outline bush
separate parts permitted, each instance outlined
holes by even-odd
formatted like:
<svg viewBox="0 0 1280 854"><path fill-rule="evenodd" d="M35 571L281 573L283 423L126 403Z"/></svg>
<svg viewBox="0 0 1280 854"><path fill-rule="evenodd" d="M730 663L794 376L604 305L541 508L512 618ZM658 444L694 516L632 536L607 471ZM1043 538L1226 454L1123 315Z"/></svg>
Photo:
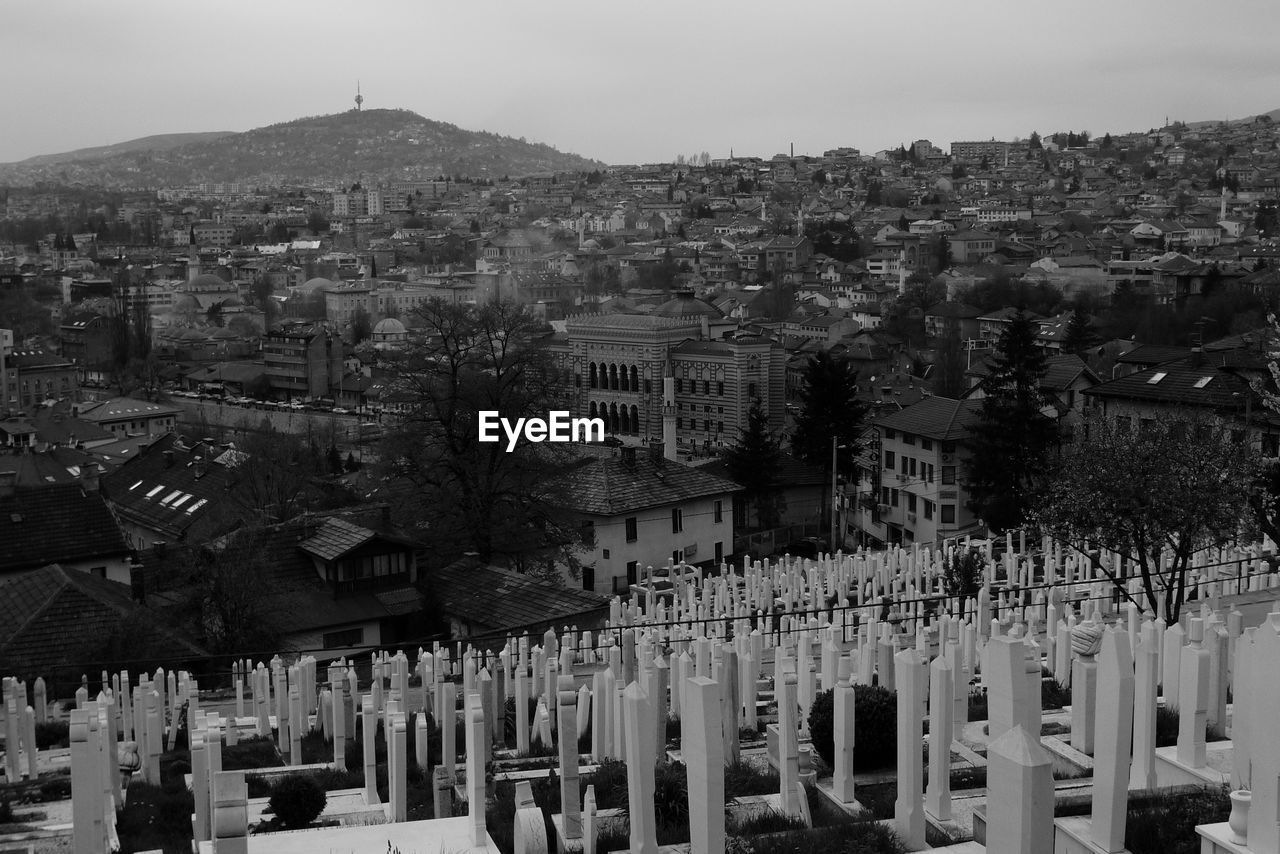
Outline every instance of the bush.
<svg viewBox="0 0 1280 854"><path fill-rule="evenodd" d="M69 799L72 795L72 784L69 776L57 776L40 782L39 789L41 800L45 802Z"/></svg>
<svg viewBox="0 0 1280 854"><path fill-rule="evenodd" d="M896 764L897 723L896 714L896 693L879 686L855 685L855 735L854 770L860 773L891 767ZM810 710L809 727L813 747L823 761L830 767L835 768L834 747L834 695L831 689L818 694Z"/></svg>
<svg viewBox="0 0 1280 854"><path fill-rule="evenodd" d="M798 852L821 851L825 854L901 854L907 850L892 829L874 822L861 822L856 824L761 836L749 841L753 854L794 854Z"/></svg>
<svg viewBox="0 0 1280 854"><path fill-rule="evenodd" d="M13 823L14 819L14 815L11 803L6 799L0 801L0 825Z"/></svg>
<svg viewBox="0 0 1280 854"><path fill-rule="evenodd" d="M776 810L770 809L764 812L754 815L736 824L735 834L743 836L752 836L768 833L774 833L806 829L802 819L788 815Z"/></svg>
<svg viewBox="0 0 1280 854"><path fill-rule="evenodd" d="M746 762L738 761L725 767L725 791L726 799L748 796L773 794L780 791L780 781L778 772L771 769L761 770Z"/></svg>
<svg viewBox="0 0 1280 854"><path fill-rule="evenodd" d="M687 774L685 765L681 763L663 762L658 765L655 771L654 805L656 818L659 823L677 824L688 820L688 799Z"/></svg>
<svg viewBox="0 0 1280 854"><path fill-rule="evenodd" d="M985 691L980 691L976 690L969 693L967 702L968 706L968 720L971 722L988 720L989 716L988 697Z"/></svg>
<svg viewBox="0 0 1280 854"><path fill-rule="evenodd" d="M65 721L47 721L35 723L35 737L37 748L43 750L69 747L69 723Z"/></svg>
<svg viewBox="0 0 1280 854"><path fill-rule="evenodd" d="M323 810L327 800L325 793L314 779L306 775L289 775L274 785L269 803L270 810L286 828L304 828L317 818Z"/></svg>

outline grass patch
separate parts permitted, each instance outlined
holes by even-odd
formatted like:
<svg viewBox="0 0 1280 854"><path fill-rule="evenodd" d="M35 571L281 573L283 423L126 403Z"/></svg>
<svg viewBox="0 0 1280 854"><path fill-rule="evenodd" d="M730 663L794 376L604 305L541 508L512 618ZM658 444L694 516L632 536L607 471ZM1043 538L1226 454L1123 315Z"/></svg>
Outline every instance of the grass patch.
<svg viewBox="0 0 1280 854"><path fill-rule="evenodd" d="M1176 709L1165 706L1158 706L1156 712L1156 747L1163 747L1176 746L1178 739L1180 716ZM1206 742L1220 741L1225 739L1225 735L1221 729L1212 723L1206 723L1205 734Z"/></svg>
<svg viewBox="0 0 1280 854"><path fill-rule="evenodd" d="M751 854L806 854L817 851L827 854L902 854L907 850L891 828L871 822L860 822L850 825L776 833L745 840Z"/></svg>
<svg viewBox="0 0 1280 854"><path fill-rule="evenodd" d="M1059 709L1071 703L1071 694L1070 689L1057 680L1049 677L1041 680L1041 701L1042 709Z"/></svg>
<svg viewBox="0 0 1280 854"><path fill-rule="evenodd" d="M1217 789L1207 788L1193 792L1161 795L1137 806L1131 805L1127 813L1125 846L1133 854L1195 854L1200 851L1200 840L1194 829L1197 825L1226 821L1232 811L1227 787Z"/></svg>

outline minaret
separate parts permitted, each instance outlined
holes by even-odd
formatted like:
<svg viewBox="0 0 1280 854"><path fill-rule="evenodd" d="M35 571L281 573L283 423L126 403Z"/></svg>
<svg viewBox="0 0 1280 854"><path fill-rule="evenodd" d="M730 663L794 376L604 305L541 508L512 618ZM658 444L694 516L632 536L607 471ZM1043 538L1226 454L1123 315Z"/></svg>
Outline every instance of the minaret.
<svg viewBox="0 0 1280 854"><path fill-rule="evenodd" d="M677 451L675 385L669 364L663 379L663 449L664 457L674 461L678 459Z"/></svg>
<svg viewBox="0 0 1280 854"><path fill-rule="evenodd" d="M1225 183L1221 190L1220 205L1219 220L1222 221L1226 220L1227 214L1227 210L1226 206L1227 200L1227 189Z"/></svg>
<svg viewBox="0 0 1280 854"><path fill-rule="evenodd" d="M357 80L357 94L354 99L356 106L356 110L357 112L361 111L363 102L363 97L360 91L360 84Z"/></svg>

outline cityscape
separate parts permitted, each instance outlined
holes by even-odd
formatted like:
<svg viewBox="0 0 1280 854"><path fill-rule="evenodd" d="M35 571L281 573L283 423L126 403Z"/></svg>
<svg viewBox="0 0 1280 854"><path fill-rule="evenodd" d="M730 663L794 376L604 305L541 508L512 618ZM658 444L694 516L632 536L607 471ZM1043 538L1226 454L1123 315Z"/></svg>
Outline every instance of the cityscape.
<svg viewBox="0 0 1280 854"><path fill-rule="evenodd" d="M738 56L722 45L688 57L687 67L567 83L561 55L534 49L533 32L566 46L594 31L569 3L485 23L471 10L396 9L403 25L466 33L488 25L495 67L445 85L464 48L441 38L427 88L407 89L393 57L316 70L309 86L223 103L244 69L201 70L144 115L106 93L78 119L27 109L0 143L0 338L0 851L240 854L275 852L757 854L946 851L956 854L1280 854L1280 749L1266 725L1280 698L1280 109L1271 109L1264 8L1221 72L1194 50L1155 96L1135 53L1123 68L1104 57L1133 8L1098 33L1073 20L1019 81L996 58L974 58L967 85L1001 92L998 107L930 90L904 65L897 85L920 104L884 100L890 80L812 101L819 66L846 26L888 26L883 10L809 8L812 44L778 37L725 93L656 91ZM620 67L651 52L658 24L606 10ZM46 13L20 5L0 43L20 62L45 39ZM940 9L937 63L954 63L983 26ZM713 28L745 51L773 36L697 8L679 31ZM1082 61L1077 91L1115 90L1091 106L1053 89L1066 57ZM298 20L298 39L346 37L338 9ZM139 7L106 25L148 36L159 12ZM245 48L267 44L285 9L265 9ZM1158 24L1170 45L1203 38L1187 20ZM878 43L849 60L860 74L894 55ZM78 72L76 50L32 98ZM813 55L804 80L774 71ZM601 104L594 125L566 104ZM98 10L67 34L79 46ZM605 92L638 102L630 118ZM289 73L275 56L254 73ZM588 39L580 59L608 61ZM1229 95L1207 84L1236 73Z"/></svg>

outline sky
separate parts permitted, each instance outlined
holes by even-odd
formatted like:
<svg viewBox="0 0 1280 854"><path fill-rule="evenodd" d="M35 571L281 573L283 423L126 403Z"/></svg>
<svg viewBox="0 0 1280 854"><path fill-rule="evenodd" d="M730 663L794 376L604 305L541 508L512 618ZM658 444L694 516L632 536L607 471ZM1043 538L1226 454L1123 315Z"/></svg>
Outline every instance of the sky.
<svg viewBox="0 0 1280 854"><path fill-rule="evenodd" d="M708 151L712 156L810 154L845 145L872 152L925 137L945 151L952 140L1024 137L1067 129L1101 134L1150 129L1166 122L1232 119L1280 108L1280 67L1273 41L1280 28L1280 4L1270 0L1235 0L1225 16L1190 0L1048 3L1017 0L882 2L820 0L648 0L632 3L573 0L267 0L188 4L166 0L54 3L44 0L6 0L0 6L0 78L8 83L0 126L0 163L161 133L247 129L351 108L358 80L368 108L402 108L465 128L505 134L615 164L667 161Z"/></svg>

